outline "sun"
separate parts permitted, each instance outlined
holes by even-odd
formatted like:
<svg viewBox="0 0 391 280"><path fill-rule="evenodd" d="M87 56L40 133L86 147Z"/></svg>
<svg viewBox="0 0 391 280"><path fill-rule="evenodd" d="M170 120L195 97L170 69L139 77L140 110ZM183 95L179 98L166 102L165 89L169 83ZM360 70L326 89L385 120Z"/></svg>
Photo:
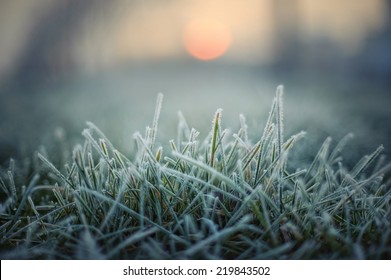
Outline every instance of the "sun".
<svg viewBox="0 0 391 280"><path fill-rule="evenodd" d="M212 60L217 58L223 55L227 51L230 46L232 42L232 38L230 30L228 26L219 21L212 19L198 19L189 22L185 27L184 32L184 44L186 49L189 54L198 59L203 60Z"/></svg>

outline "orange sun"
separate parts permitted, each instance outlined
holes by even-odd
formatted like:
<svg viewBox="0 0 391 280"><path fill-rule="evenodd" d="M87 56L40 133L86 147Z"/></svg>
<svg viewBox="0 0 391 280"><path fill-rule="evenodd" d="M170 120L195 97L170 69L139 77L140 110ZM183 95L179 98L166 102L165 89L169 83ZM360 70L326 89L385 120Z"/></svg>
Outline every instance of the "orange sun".
<svg viewBox="0 0 391 280"><path fill-rule="evenodd" d="M185 47L189 54L198 59L203 60L210 60L215 59L221 56L226 52L229 47L231 43L232 39L231 33L228 27L222 23L216 20L208 19L200 19L189 22L186 26L184 32L184 41Z"/></svg>

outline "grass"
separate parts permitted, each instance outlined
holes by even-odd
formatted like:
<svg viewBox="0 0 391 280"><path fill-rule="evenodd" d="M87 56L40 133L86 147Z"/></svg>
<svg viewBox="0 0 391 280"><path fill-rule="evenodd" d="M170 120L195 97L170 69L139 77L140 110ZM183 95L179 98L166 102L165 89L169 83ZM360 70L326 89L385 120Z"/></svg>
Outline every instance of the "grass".
<svg viewBox="0 0 391 280"><path fill-rule="evenodd" d="M213 118L211 131L204 141L199 139L199 132L189 127L184 117L179 113L178 135L163 149L156 141L159 117L163 96L158 96L152 126L146 128L145 135L134 133L136 148L132 154L126 155L117 150L106 136L91 122L83 132L85 143L74 148L72 160L64 165L53 164L45 153L38 153L31 168L19 168L12 159L10 167L1 174L0 181L1 204L0 209L0 258L5 259L279 259L379 259L391 257L391 198L390 177L391 165L381 156L382 146L369 155L365 156L350 170L344 165L342 154L344 146L349 145L350 134L335 145L328 137L306 169L295 169L288 154L306 133L301 132L284 140L282 86L279 86L263 134L255 141L249 139L245 117L240 115L240 130L233 134L222 126L222 109L218 110Z"/></svg>

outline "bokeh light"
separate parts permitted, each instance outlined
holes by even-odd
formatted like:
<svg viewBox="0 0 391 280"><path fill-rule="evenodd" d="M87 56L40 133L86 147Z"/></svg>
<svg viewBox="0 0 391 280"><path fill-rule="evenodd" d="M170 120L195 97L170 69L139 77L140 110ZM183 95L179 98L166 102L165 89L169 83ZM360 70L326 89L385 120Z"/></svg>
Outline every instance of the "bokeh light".
<svg viewBox="0 0 391 280"><path fill-rule="evenodd" d="M184 42L186 50L194 57L201 60L210 60L215 59L223 55L228 49L232 41L232 36L228 26L221 22L213 19L199 19L189 22L186 26L184 32Z"/></svg>

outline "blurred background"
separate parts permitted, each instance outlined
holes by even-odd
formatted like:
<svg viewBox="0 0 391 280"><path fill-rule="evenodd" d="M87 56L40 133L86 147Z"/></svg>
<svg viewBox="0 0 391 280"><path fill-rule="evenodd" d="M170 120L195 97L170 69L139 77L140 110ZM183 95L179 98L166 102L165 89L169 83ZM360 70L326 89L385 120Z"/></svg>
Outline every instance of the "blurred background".
<svg viewBox="0 0 391 280"><path fill-rule="evenodd" d="M223 125L237 129L239 125L239 113L245 114L253 137L261 135L277 85L285 85L285 120L287 135L306 129L308 135L303 149L311 153L330 134L336 141L351 131L355 134L354 144L348 147L354 157L370 152L380 144L384 144L388 155L391 148L390 106L391 94L391 1L381 0L134 0L91 1L61 0L0 0L0 164L5 163L12 157L27 156L43 143L59 153L66 142L69 147L82 139L80 134L87 120L94 122L125 152L131 150L133 133L151 124L156 96L159 91L165 95L158 137L162 143L175 137L178 110L182 111L191 126L201 131L201 138L205 137L216 108L223 108Z"/></svg>

